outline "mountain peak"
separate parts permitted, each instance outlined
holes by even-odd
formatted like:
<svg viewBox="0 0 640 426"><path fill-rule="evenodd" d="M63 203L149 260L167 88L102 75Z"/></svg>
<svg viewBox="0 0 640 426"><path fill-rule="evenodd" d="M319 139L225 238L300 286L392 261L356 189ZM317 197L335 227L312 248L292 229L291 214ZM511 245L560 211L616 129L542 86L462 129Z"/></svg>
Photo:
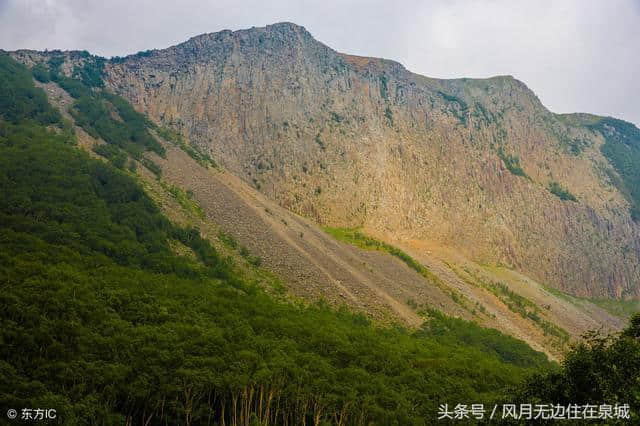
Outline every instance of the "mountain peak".
<svg viewBox="0 0 640 426"><path fill-rule="evenodd" d="M226 29L208 33L200 34L192 37L187 41L202 39L214 38L217 36L240 36L253 33L286 33L286 32L303 34L302 33L309 34L305 27L296 24L291 22L277 22L279 23L270 24L260 27L254 27L236 30L232 30Z"/></svg>

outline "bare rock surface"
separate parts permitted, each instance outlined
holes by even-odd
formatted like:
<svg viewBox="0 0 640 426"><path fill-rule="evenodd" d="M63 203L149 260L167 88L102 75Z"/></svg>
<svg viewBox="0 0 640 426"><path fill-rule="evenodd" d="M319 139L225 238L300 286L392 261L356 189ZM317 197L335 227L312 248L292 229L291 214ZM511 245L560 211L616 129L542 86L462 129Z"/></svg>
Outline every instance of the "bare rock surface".
<svg viewBox="0 0 640 426"><path fill-rule="evenodd" d="M524 84L508 76L485 79L438 80L416 75L392 61L341 54L315 40L303 27L285 23L260 28L205 34L168 49L150 51L107 64L107 84L156 121L177 130L239 178L285 208L325 225L366 227L407 240L418 239L452 247L474 260L506 265L551 286L581 297L637 297L640 293L640 227L631 220L628 205L621 193L609 183L604 171L612 168L600 152L601 137L548 111ZM549 192L546 186L554 180L577 196L578 202L563 201ZM511 174L500 155L516 157L526 176ZM580 141L584 148L578 155L567 150L566 141Z"/></svg>

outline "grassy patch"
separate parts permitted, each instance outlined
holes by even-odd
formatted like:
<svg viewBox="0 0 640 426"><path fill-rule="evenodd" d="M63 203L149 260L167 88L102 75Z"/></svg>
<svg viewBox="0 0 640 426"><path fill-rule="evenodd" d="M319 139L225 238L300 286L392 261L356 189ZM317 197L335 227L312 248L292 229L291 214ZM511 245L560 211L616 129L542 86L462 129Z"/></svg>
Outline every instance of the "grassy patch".
<svg viewBox="0 0 640 426"><path fill-rule="evenodd" d="M228 248L235 250L238 246L236 239L232 236L220 230L218 233L218 239Z"/></svg>
<svg viewBox="0 0 640 426"><path fill-rule="evenodd" d="M375 250L385 252L399 259L409 267L428 280L433 283L444 292L450 296L455 303L466 308L467 304L464 295L446 285L441 279L434 274L427 268L418 262L408 254L394 246L362 234L357 228L341 228L325 227L324 230L336 239L341 241L346 242L366 250Z"/></svg>
<svg viewBox="0 0 640 426"><path fill-rule="evenodd" d="M186 192L180 188L174 185L169 185L161 181L161 186L168 192L169 192L184 210L200 218L204 218L204 211L200 206L194 199L193 193L190 191Z"/></svg>
<svg viewBox="0 0 640 426"><path fill-rule="evenodd" d="M613 315L623 319L628 319L636 313L640 312L640 301L634 300L625 300L603 299L589 299L590 302L604 309Z"/></svg>
<svg viewBox="0 0 640 426"><path fill-rule="evenodd" d="M217 163L208 155L202 152L193 146L186 143L182 135L170 129L163 127L156 127L155 130L158 135L167 141L180 148L200 165L206 168L210 166L214 168L218 167Z"/></svg>
<svg viewBox="0 0 640 426"><path fill-rule="evenodd" d="M613 315L623 319L628 319L634 314L640 311L640 301L634 300L601 299L594 299L580 298L551 287L545 286L545 290L552 294L569 302L579 307L584 307L584 304L591 303L607 311Z"/></svg>
<svg viewBox="0 0 640 426"><path fill-rule="evenodd" d="M546 320L540 316L540 311L537 305L519 294L511 290L507 284L496 281L483 279L469 269L465 268L465 272L471 276L475 282L490 292L509 308L508 309L524 318L532 321L542 330L544 335L552 337L556 342L559 347L563 347L569 340L569 334L565 330Z"/></svg>

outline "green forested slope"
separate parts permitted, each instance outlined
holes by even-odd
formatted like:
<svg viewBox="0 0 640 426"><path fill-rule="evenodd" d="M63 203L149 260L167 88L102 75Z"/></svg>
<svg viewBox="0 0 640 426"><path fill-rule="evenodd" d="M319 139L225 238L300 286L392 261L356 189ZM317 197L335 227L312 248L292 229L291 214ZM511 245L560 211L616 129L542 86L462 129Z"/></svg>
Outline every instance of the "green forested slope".
<svg viewBox="0 0 640 426"><path fill-rule="evenodd" d="M507 386L519 384L529 372L551 367L544 356L513 338L437 314L420 332L376 326L361 316L322 305L304 306L277 301L239 275L230 259L223 259L196 230L180 228L168 222L132 176L77 149L70 128L48 104L43 92L33 86L30 72L6 56L0 56L0 313L0 399L7 408L56 407L60 419L68 423L137 424L242 423L296 424L321 422L348 424L432 424L439 403L475 403L493 401ZM179 257L171 251L169 241L178 241L196 253L194 258Z"/></svg>
<svg viewBox="0 0 640 426"><path fill-rule="evenodd" d="M591 129L601 133L604 138L605 142L601 147L601 152L605 155L619 175L621 180L614 176L610 176L613 184L623 193L630 204L631 216L637 223L640 219L640 129L628 122L607 117L594 120L596 121L587 126Z"/></svg>
<svg viewBox="0 0 640 426"><path fill-rule="evenodd" d="M629 406L629 418L616 419L608 419L605 424L640 424L640 314L635 314L630 320L628 327L622 332L615 335L601 336L596 333L589 333L584 340L572 348L566 355L560 369L539 372L526 380L524 384L517 387L506 397L509 403L543 404L551 402L563 405L574 404L599 406L603 404L612 405Z"/></svg>

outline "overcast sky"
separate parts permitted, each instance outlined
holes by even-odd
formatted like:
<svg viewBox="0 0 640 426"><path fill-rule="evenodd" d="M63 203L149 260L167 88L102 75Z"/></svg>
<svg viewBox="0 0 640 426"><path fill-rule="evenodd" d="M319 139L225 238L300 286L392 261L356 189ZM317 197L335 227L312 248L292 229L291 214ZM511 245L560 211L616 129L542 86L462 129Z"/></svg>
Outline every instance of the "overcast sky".
<svg viewBox="0 0 640 426"><path fill-rule="evenodd" d="M286 21L305 26L315 38L339 51L360 55L382 57L399 61L411 71L433 77L482 77L509 74L523 81L535 91L545 105L554 112L588 112L622 118L640 125L640 0L569 0L565 1L469 0L402 1L354 0L180 0L0 0L0 49L11 50L21 48L44 49L84 49L103 56L124 55L147 49L168 47L198 34L226 29L234 30Z"/></svg>

